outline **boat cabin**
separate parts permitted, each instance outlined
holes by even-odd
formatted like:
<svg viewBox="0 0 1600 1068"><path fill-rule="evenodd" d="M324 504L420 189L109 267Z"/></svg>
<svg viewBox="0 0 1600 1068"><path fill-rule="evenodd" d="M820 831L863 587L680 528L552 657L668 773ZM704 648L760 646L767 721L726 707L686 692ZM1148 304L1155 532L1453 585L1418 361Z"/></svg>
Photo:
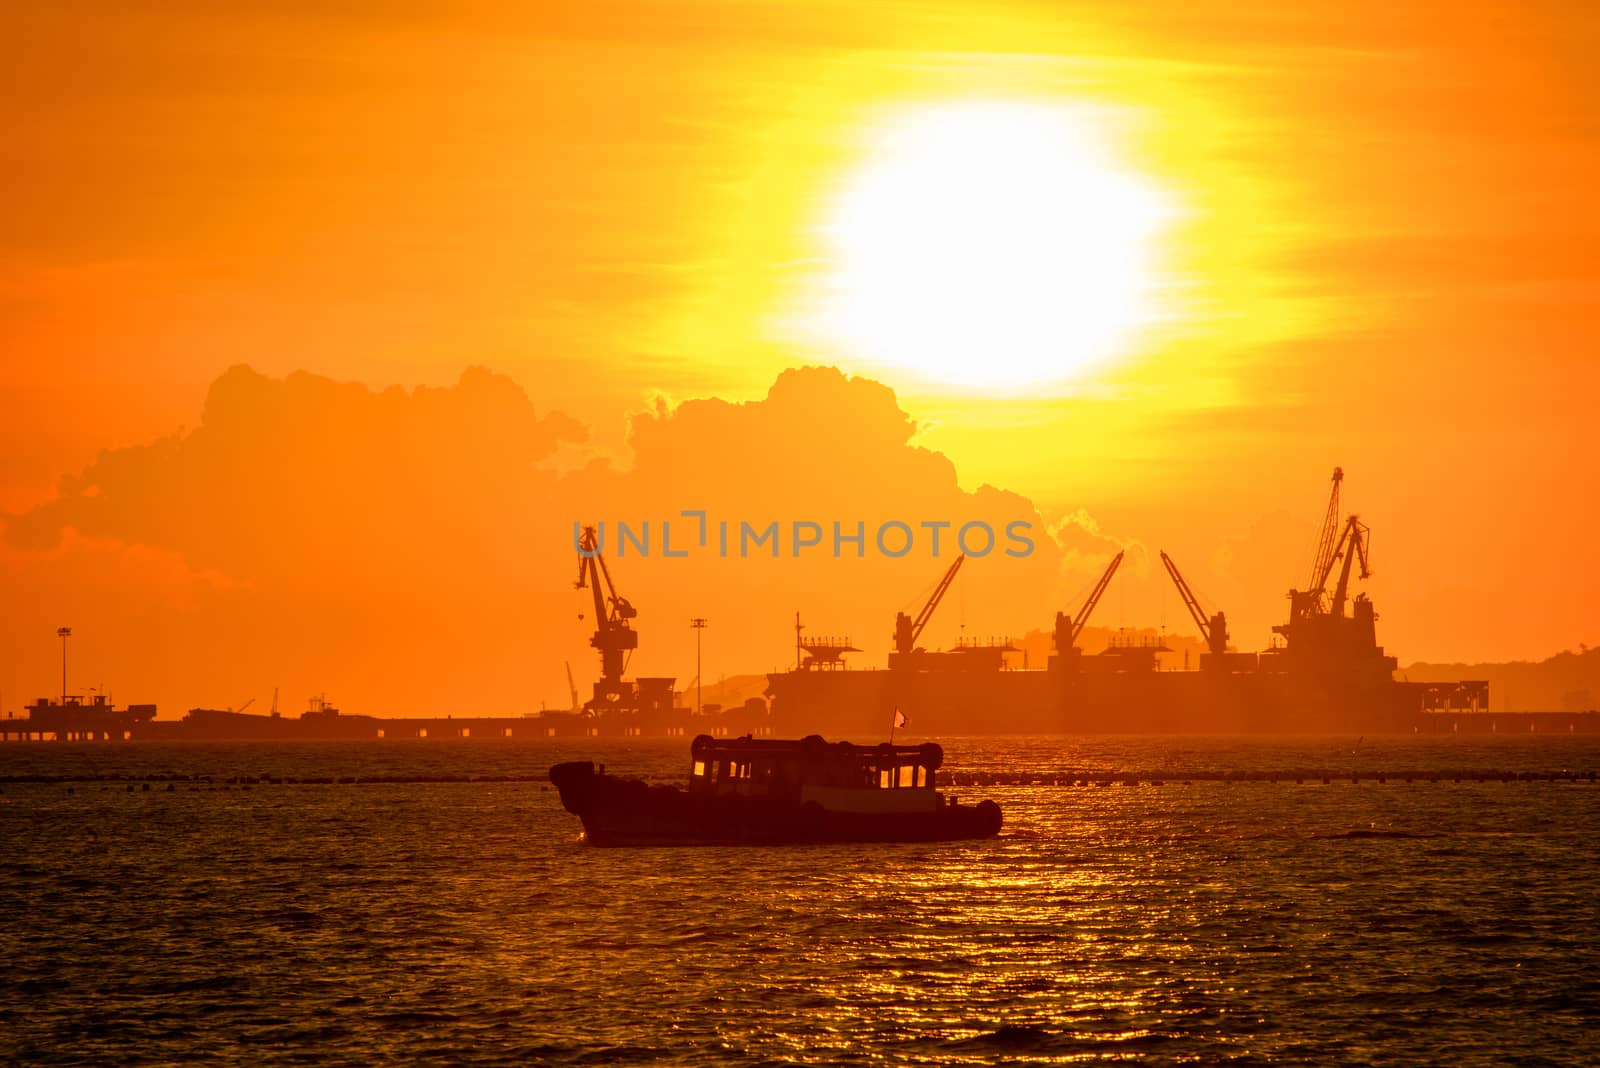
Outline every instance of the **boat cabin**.
<svg viewBox="0 0 1600 1068"><path fill-rule="evenodd" d="M797 741L752 738L720 739L700 734L691 745L690 794L734 794L803 803L814 802L831 811L902 812L937 809L942 800L934 789L937 770L942 763L942 750L937 744L860 746L847 742L830 743L815 734Z"/></svg>

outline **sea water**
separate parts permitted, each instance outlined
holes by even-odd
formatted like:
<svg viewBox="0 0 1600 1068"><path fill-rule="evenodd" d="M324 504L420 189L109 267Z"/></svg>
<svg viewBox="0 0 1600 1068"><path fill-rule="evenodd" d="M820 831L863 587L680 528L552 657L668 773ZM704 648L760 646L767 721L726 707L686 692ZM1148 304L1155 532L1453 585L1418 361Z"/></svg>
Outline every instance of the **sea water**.
<svg viewBox="0 0 1600 1068"><path fill-rule="evenodd" d="M0 1062L50 1064L1026 1064L1113 1060L1139 1063L1600 1064L1600 784L1561 781L1410 781L1397 772L1600 770L1596 738L1433 739L943 738L962 801L996 798L1007 821L998 840L918 845L593 849L542 777L554 761L592 756L614 773L681 782L689 763L685 741L0 745L0 959L4 965ZM1341 772L1330 782L1191 780L1184 772L1306 770ZM1139 770L1163 785L1070 785Z"/></svg>

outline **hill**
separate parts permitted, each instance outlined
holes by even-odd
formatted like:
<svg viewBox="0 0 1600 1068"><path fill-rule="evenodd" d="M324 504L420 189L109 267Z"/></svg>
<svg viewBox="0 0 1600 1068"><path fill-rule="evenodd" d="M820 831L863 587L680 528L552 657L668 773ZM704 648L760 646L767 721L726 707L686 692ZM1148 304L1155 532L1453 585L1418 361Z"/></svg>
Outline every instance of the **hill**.
<svg viewBox="0 0 1600 1068"><path fill-rule="evenodd" d="M1418 663L1403 667L1398 674L1409 681L1452 681L1460 679L1480 679L1489 681L1491 706L1493 711L1583 711L1597 708L1596 692L1600 690L1600 650L1580 645L1580 652L1564 651L1539 662L1518 661L1501 663L1451 664Z"/></svg>

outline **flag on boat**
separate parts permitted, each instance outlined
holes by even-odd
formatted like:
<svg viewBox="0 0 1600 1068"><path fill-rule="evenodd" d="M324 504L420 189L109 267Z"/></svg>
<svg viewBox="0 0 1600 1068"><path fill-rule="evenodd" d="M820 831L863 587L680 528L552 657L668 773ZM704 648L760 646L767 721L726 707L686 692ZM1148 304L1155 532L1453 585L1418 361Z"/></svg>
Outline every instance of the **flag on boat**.
<svg viewBox="0 0 1600 1068"><path fill-rule="evenodd" d="M895 729L902 728L908 726L908 719L902 710L897 707L895 711L894 724Z"/></svg>

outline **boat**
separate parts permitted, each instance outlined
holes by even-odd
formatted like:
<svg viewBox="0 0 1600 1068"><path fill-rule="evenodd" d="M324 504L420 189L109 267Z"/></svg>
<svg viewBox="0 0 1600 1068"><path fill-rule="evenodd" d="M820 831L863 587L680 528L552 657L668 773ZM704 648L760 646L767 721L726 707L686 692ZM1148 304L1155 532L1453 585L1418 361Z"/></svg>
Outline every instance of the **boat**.
<svg viewBox="0 0 1600 1068"><path fill-rule="evenodd" d="M611 775L591 761L565 762L550 768L550 780L558 788L564 808L581 819L586 841L597 846L827 843L851 842L928 842L993 837L1000 831L1002 812L992 799L966 806L935 788L944 753L938 744L861 746L811 735L798 740L755 738L718 739L702 733L691 742L691 774L686 788Z"/></svg>

